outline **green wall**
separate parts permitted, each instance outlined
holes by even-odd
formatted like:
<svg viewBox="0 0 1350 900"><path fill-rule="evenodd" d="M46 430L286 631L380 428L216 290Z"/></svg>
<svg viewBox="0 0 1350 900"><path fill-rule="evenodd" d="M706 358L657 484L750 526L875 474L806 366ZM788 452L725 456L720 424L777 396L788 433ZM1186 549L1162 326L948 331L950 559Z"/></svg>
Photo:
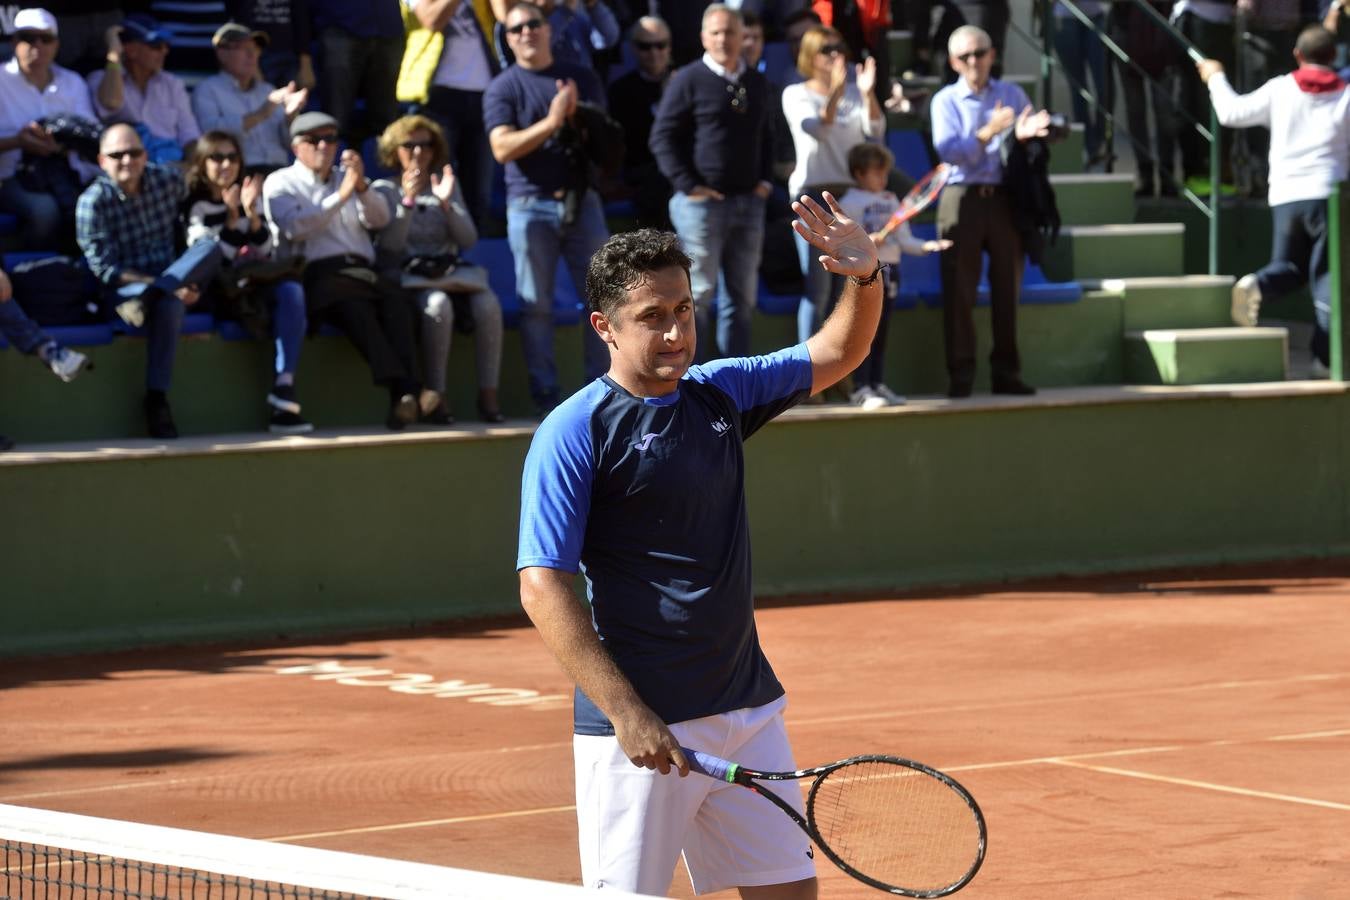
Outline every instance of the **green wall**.
<svg viewBox="0 0 1350 900"><path fill-rule="evenodd" d="M1350 554L1350 475L1345 468L1349 399L1337 385L1280 396L1173 395L1160 399L1021 405L991 401L869 414L838 412L789 416L767 428L747 446L757 588L763 595L886 589L1173 565ZM402 625L518 610L513 568L519 474L531 429L515 428L495 433L311 442L296 450L275 444L181 447L165 454L28 463L0 457L0 505L7 511L0 656L211 639L260 638Z"/></svg>

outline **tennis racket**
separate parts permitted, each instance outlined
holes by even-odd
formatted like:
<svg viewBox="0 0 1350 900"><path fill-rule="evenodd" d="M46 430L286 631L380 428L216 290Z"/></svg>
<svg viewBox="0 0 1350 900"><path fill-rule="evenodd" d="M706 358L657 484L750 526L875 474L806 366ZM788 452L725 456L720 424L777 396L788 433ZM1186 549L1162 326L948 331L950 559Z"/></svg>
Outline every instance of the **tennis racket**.
<svg viewBox="0 0 1350 900"><path fill-rule="evenodd" d="M953 167L945 163L941 163L925 175L902 199L900 205L880 231L883 240L902 224L916 216L934 202L949 179Z"/></svg>
<svg viewBox="0 0 1350 900"><path fill-rule="evenodd" d="M975 876L983 861L986 843L986 824L976 801L964 787L942 772L905 758L875 755L859 756L795 772L759 772L697 750L683 749L691 770L715 779L744 786L773 802L796 822L827 857L849 875L882 891L910 897L931 898L946 896L964 887ZM806 801L806 817L759 782L792 780L814 777Z"/></svg>

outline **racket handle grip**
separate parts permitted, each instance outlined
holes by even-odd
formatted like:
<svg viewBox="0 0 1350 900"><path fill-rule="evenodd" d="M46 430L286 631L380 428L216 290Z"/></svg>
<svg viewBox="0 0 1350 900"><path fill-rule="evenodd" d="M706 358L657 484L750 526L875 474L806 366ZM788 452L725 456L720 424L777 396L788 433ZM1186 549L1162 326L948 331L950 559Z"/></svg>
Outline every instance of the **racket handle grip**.
<svg viewBox="0 0 1350 900"><path fill-rule="evenodd" d="M711 754L687 748L681 747L689 763L690 770L718 780L734 784L736 773L740 767L736 764Z"/></svg>

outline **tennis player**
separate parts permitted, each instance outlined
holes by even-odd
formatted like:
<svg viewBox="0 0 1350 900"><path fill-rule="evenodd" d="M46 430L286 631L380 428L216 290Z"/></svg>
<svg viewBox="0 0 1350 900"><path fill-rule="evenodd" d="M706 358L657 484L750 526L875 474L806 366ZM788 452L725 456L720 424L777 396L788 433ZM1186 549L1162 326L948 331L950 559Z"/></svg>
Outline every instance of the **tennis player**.
<svg viewBox="0 0 1350 900"><path fill-rule="evenodd" d="M682 852L697 894L737 887L746 898L815 898L816 884L811 848L802 831L776 808L745 789L689 774L681 743L769 771L796 768L783 723L784 691L759 646L754 619L742 442L776 415L842 379L866 357L879 319L882 290L876 247L827 193L828 209L805 197L794 206L796 231L820 252L819 263L848 282L833 313L809 341L769 355L694 364L696 333L689 260L674 234L645 230L612 236L591 259L586 280L591 325L609 349L610 370L551 412L534 436L524 470L518 564L523 607L576 686L573 739L583 884L664 896ZM590 613L572 590L577 571L585 574ZM781 794L800 809L800 789L788 782Z"/></svg>

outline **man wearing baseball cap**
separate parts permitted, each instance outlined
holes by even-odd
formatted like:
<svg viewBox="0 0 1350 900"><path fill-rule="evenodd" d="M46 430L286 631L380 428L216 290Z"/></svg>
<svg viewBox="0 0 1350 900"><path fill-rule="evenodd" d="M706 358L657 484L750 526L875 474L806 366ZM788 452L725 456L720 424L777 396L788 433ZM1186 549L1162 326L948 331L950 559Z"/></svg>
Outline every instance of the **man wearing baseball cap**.
<svg viewBox="0 0 1350 900"><path fill-rule="evenodd" d="M201 132L191 107L187 90L181 79L163 69L173 36L150 16L137 13L128 16L122 24L107 33L108 50L104 69L90 74L88 80L96 111L105 123L123 122L144 124L153 138L172 143L180 152L176 154L161 149L156 158L161 161L185 158Z"/></svg>
<svg viewBox="0 0 1350 900"><path fill-rule="evenodd" d="M231 21L220 27L212 38L220 72L199 83L193 93L192 104L199 126L205 130L225 130L239 137L249 172L272 171L290 163L290 122L308 102L308 91L291 82L279 89L263 79L259 66L260 53L268 44L268 35Z"/></svg>
<svg viewBox="0 0 1350 900"><path fill-rule="evenodd" d="M413 305L398 285L385 279L374 269L375 249L369 232L382 229L394 218L389 204L379 192L370 190L361 155L350 148L341 153L341 167L333 167L339 151L338 120L324 112L306 112L296 117L290 127L295 163L268 176L262 189L266 213L276 235L280 255L301 255L307 259L304 288L310 326L328 323L344 332L368 362L374 382L389 389L390 405L386 426L399 430L417 420L419 384Z"/></svg>
<svg viewBox="0 0 1350 900"><path fill-rule="evenodd" d="M54 63L59 46L57 20L51 12L37 7L20 10L13 19L14 57L0 69L0 182L0 211L11 213L20 219L20 234L27 247L34 249L56 249L70 242L73 224L49 191L26 187L16 173L22 154L46 158L67 152L38 121L61 114L79 116L95 123L97 119L84 82L77 74ZM69 154L70 163L82 182L90 180L98 170Z"/></svg>

